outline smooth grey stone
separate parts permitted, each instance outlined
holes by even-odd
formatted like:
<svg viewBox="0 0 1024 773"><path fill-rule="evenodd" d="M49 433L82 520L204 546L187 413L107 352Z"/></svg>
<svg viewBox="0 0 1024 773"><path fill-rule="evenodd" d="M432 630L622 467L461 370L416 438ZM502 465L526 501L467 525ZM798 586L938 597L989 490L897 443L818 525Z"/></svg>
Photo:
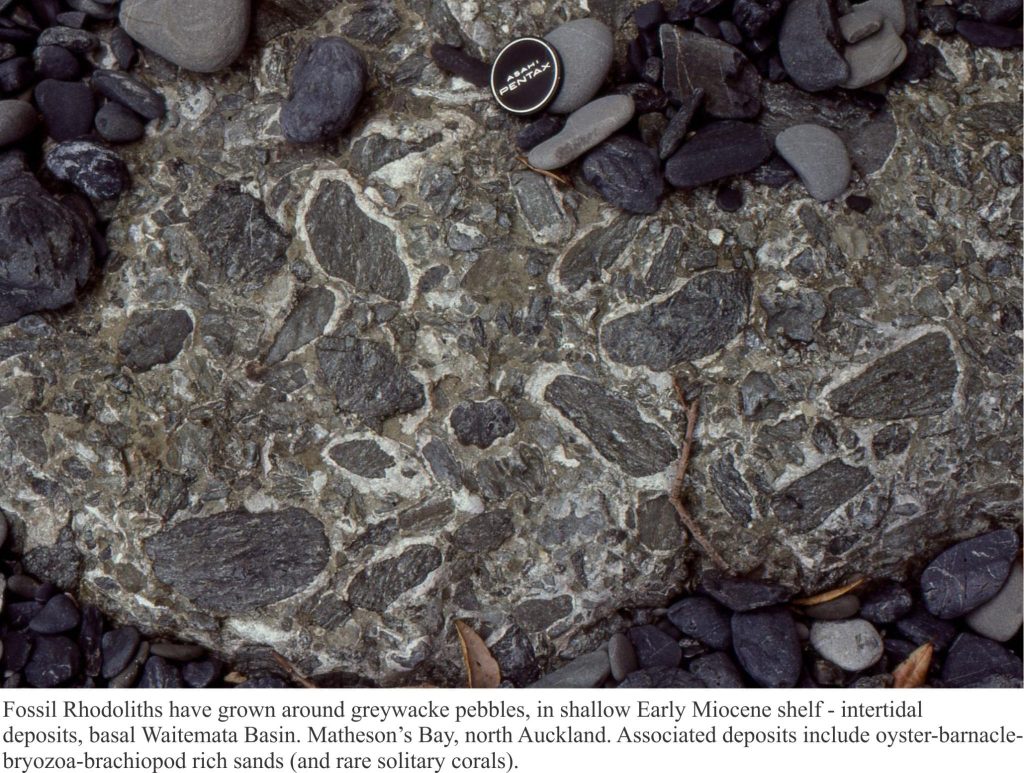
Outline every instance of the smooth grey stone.
<svg viewBox="0 0 1024 773"><path fill-rule="evenodd" d="M222 667L219 661L212 659L206 659L201 661L188 663L183 666L182 671L183 680L188 687L197 688L206 688L221 675Z"/></svg>
<svg viewBox="0 0 1024 773"><path fill-rule="evenodd" d="M37 42L39 46L57 45L77 54L85 54L95 49L98 45L98 39L93 33L79 29L58 26L48 28L39 35Z"/></svg>
<svg viewBox="0 0 1024 773"><path fill-rule="evenodd" d="M119 16L121 26L135 41L171 62L188 70L199 72L214 72L228 66L238 58L244 47L248 36L251 13L250 0L122 0Z"/></svg>
<svg viewBox="0 0 1024 773"><path fill-rule="evenodd" d="M863 12L876 13L890 22L896 35L901 35L906 31L907 21L904 0L869 0L865 2L852 5L851 13L855 14Z"/></svg>
<svg viewBox="0 0 1024 773"><path fill-rule="evenodd" d="M785 129L775 139L776 150L795 170L811 195L819 201L831 201L845 192L851 178L851 161L844 142L835 132L816 124L802 124Z"/></svg>
<svg viewBox="0 0 1024 773"><path fill-rule="evenodd" d="M33 95L37 106L42 114L48 135L57 142L63 142L87 135L92 129L95 113L95 101L93 93L87 84L80 82L70 82L48 79L36 84Z"/></svg>
<svg viewBox="0 0 1024 773"><path fill-rule="evenodd" d="M999 642L1006 642L1019 631L1024 620L1024 573L1019 559L1014 565L1004 586L994 597L967 615L966 622L976 633Z"/></svg>
<svg viewBox="0 0 1024 773"><path fill-rule="evenodd" d="M962 633L954 641L943 664L942 679L946 687L959 687L986 686L992 678L1003 677L1012 680L1020 680L1022 676L1022 659L994 641L968 633Z"/></svg>
<svg viewBox="0 0 1024 773"><path fill-rule="evenodd" d="M647 669L660 667L673 668L678 667L682 658L682 652L676 640L653 624L633 627L626 633L633 645L640 668Z"/></svg>
<svg viewBox="0 0 1024 773"><path fill-rule="evenodd" d="M635 107L633 99L626 95L610 95L588 103L569 116L564 127L559 133L533 148L528 155L529 165L542 170L553 170L566 165L610 136L628 123L634 115Z"/></svg>
<svg viewBox="0 0 1024 773"><path fill-rule="evenodd" d="M659 199L664 190L664 182L659 157L653 148L631 137L620 135L610 139L588 153L582 163L581 169L585 181L595 187L606 201L627 212L642 214L649 214L657 211Z"/></svg>
<svg viewBox="0 0 1024 773"><path fill-rule="evenodd" d="M603 683L610 673L610 665L608 653L602 649L580 656L567 665L546 675L527 687L534 688L562 688L566 689L595 687Z"/></svg>
<svg viewBox="0 0 1024 773"><path fill-rule="evenodd" d="M103 626L104 622L100 611L95 605L87 604L81 609L81 621L79 629L78 643L83 657L84 673L89 677L97 677L100 673L103 660L102 647Z"/></svg>
<svg viewBox="0 0 1024 773"><path fill-rule="evenodd" d="M945 650L956 635L956 630L953 624L945 620L937 618L922 607L915 607L910 613L896 622L895 627L900 634L918 645L931 642L937 651Z"/></svg>
<svg viewBox="0 0 1024 773"><path fill-rule="evenodd" d="M811 627L811 644L822 657L848 671L855 672L865 670L879 661L884 651L882 638L874 627L868 621L861 619L836 621L817 621Z"/></svg>
<svg viewBox="0 0 1024 773"><path fill-rule="evenodd" d="M638 668L638 663L635 649L627 636L621 633L615 633L608 642L608 657L610 662L611 674L616 681L621 681Z"/></svg>
<svg viewBox="0 0 1024 773"><path fill-rule="evenodd" d="M70 596L62 593L51 598L39 613L32 620L29 627L32 631L42 634L55 634L67 632L75 628L80 623L80 614L77 606Z"/></svg>
<svg viewBox="0 0 1024 773"><path fill-rule="evenodd" d="M144 640L139 646L134 658L124 670L111 679L108 683L108 688L119 689L130 688L135 684L149 656L150 644Z"/></svg>
<svg viewBox="0 0 1024 773"><path fill-rule="evenodd" d="M558 94L547 109L550 113L564 114L573 112L589 102L599 90L607 75L612 62L614 50L614 39L611 30L604 24L596 19L584 18L565 23L551 31L544 39L556 49L561 60L563 72L562 83Z"/></svg>
<svg viewBox="0 0 1024 773"><path fill-rule="evenodd" d="M802 610L807 616L817 620L842 620L852 617L860 611L860 601L857 596L852 593L848 593L835 599L811 606L804 607Z"/></svg>
<svg viewBox="0 0 1024 773"><path fill-rule="evenodd" d="M28 135L36 126L38 119L36 111L31 104L18 100L0 100L0 147L16 142Z"/></svg>
<svg viewBox="0 0 1024 773"><path fill-rule="evenodd" d="M151 655L158 656L167 660L171 660L181 662L187 662L203 658L207 654L206 650L202 646L193 644L184 644L168 642L152 642L150 650Z"/></svg>
<svg viewBox="0 0 1024 773"><path fill-rule="evenodd" d="M178 668L167 662L162 656L151 655L144 667L141 680L138 685L140 689L169 689L180 688L184 686Z"/></svg>
<svg viewBox="0 0 1024 773"><path fill-rule="evenodd" d="M856 43L881 29L885 17L876 10L859 8L853 12L839 17L839 28L844 40L848 43Z"/></svg>
<svg viewBox="0 0 1024 773"><path fill-rule="evenodd" d="M899 67L907 56L907 47L903 40L895 31L891 23L887 19L881 30L859 42L846 47L843 55L850 69L849 75L841 85L847 89L857 89L880 81Z"/></svg>

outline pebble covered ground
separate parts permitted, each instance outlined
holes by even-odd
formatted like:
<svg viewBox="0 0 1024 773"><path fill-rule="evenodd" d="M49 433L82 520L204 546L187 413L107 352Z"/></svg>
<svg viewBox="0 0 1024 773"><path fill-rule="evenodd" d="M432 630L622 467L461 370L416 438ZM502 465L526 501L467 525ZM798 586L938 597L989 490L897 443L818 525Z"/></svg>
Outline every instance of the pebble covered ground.
<svg viewBox="0 0 1024 773"><path fill-rule="evenodd" d="M229 674L281 675L277 651L312 679L333 684L457 683L461 671L452 621L469 620L486 638L511 685L540 678L607 683L882 684L910 645L934 642L932 684L1016 684L1020 677L1019 619L1012 614L1020 516L1020 1L683 0L669 5L608 0L483 4L453 0L123 0L0 0L0 508L6 535L5 678L30 684L186 679L185 650L211 674L211 651L233 664ZM488 92L488 60L513 36L544 36L562 56L566 81L547 114L525 121L502 112ZM672 388L702 407L682 497L730 572L719 576L667 497L686 419ZM815 617L792 600L846 583L854 573L871 579ZM868 611L886 589L912 606L886 621ZM104 676L103 631L113 657Z"/></svg>

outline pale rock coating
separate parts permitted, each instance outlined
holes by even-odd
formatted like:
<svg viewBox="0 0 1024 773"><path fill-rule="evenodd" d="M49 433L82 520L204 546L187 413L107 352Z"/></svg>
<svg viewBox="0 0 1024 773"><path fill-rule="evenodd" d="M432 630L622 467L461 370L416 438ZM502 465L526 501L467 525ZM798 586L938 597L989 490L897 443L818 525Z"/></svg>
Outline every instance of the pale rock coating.
<svg viewBox="0 0 1024 773"><path fill-rule="evenodd" d="M531 150L528 157L529 163L537 169L552 170L566 165L607 138L630 121L635 111L633 99L626 95L611 95L592 101L571 114L560 132Z"/></svg>
<svg viewBox="0 0 1024 773"><path fill-rule="evenodd" d="M844 142L836 133L824 127L812 124L802 124L782 131L775 139L776 150L795 170L811 195L819 201L830 201L842 195L849 183L851 174L851 162Z"/></svg>
<svg viewBox="0 0 1024 773"><path fill-rule="evenodd" d="M579 109L593 98L600 88L611 66L614 50L614 40L611 30L604 24L596 19L586 18L568 22L552 30L544 39L557 50L563 69L562 84L558 94L547 109L550 113L567 114Z"/></svg>
<svg viewBox="0 0 1024 773"><path fill-rule="evenodd" d="M119 16L121 26L132 38L145 47L185 69L197 72L211 73L225 68L236 60L244 48L248 35L251 15L250 0L123 0Z"/></svg>
<svg viewBox="0 0 1024 773"><path fill-rule="evenodd" d="M887 19L881 30L846 48L843 54L850 71L846 80L841 84L843 88L856 89L875 83L887 76L902 64L907 55L907 46Z"/></svg>

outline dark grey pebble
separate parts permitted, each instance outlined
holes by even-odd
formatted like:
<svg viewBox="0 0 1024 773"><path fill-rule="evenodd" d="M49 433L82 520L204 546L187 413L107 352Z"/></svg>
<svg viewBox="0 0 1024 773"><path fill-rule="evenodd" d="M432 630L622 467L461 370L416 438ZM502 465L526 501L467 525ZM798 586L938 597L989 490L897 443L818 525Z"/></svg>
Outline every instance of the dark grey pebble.
<svg viewBox="0 0 1024 773"><path fill-rule="evenodd" d="M874 588L864 595L861 605L860 615L871 622L878 624L887 624L892 623L908 614L913 606L912 598L909 592L902 586L894 582L886 582Z"/></svg>
<svg viewBox="0 0 1024 773"><path fill-rule="evenodd" d="M670 667L655 667L653 668L636 671L625 678L617 687L627 689L700 689L705 687L704 683L697 677L680 668Z"/></svg>
<svg viewBox="0 0 1024 773"><path fill-rule="evenodd" d="M41 603L45 603L59 592L59 590L55 584L47 580L40 583L37 587L34 597L35 600Z"/></svg>
<svg viewBox="0 0 1024 773"><path fill-rule="evenodd" d="M779 34L778 43L781 60L787 73L796 85L805 91L816 92L836 87L845 82L849 75L849 67L841 52L841 40L833 0L795 0L787 6Z"/></svg>
<svg viewBox="0 0 1024 773"><path fill-rule="evenodd" d="M519 150L526 152L555 135L563 128L565 120L563 117L551 114L545 114L520 130L516 136L516 145Z"/></svg>
<svg viewBox="0 0 1024 773"><path fill-rule="evenodd" d="M896 638L888 637L884 641L884 651L890 671L908 658L920 645L908 640Z"/></svg>
<svg viewBox="0 0 1024 773"><path fill-rule="evenodd" d="M633 12L633 17L637 27L640 30L648 30L657 28L666 21L667 17L663 6L661 0L652 0L637 7Z"/></svg>
<svg viewBox="0 0 1024 773"><path fill-rule="evenodd" d="M664 191L664 181L658 156L652 148L633 138L619 135L604 142L584 156L581 169L584 180L596 189L606 201L627 212L639 214L650 214L657 211L660 198Z"/></svg>
<svg viewBox="0 0 1024 773"><path fill-rule="evenodd" d="M88 15L81 11L70 11L57 14L55 21L62 26L79 29L84 28Z"/></svg>
<svg viewBox="0 0 1024 773"><path fill-rule="evenodd" d="M123 70L129 70L135 62L137 58L138 53L134 43L131 38L120 26L114 28L111 34L109 42L110 48L116 60L118 65Z"/></svg>
<svg viewBox="0 0 1024 773"><path fill-rule="evenodd" d="M145 125L141 118L132 110L116 102L108 102L100 108L95 117L95 125L97 133L106 141L114 143L125 143L137 141L145 135Z"/></svg>
<svg viewBox="0 0 1024 773"><path fill-rule="evenodd" d="M670 98L683 101L698 88L704 91L703 109L709 116L725 119L749 119L759 115L762 105L761 95L762 85L761 78L756 69L740 50L729 44L673 25L664 25L659 29L663 56L663 88ZM717 24L711 22L712 28L717 31Z"/></svg>
<svg viewBox="0 0 1024 773"><path fill-rule="evenodd" d="M925 5L920 8L920 14L926 26L934 31L937 35L947 35L952 34L955 30L958 18L955 10L951 7L947 5Z"/></svg>
<svg viewBox="0 0 1024 773"><path fill-rule="evenodd" d="M80 621L79 609L73 600L67 594L60 594L51 598L33 619L29 626L31 630L43 634L54 634L67 632L77 627Z"/></svg>
<svg viewBox="0 0 1024 773"><path fill-rule="evenodd" d="M94 89L109 99L121 104L149 120L161 118L166 112L166 103L163 96L133 77L117 71L100 69L92 74L91 82Z"/></svg>
<svg viewBox="0 0 1024 773"><path fill-rule="evenodd" d="M947 653L942 670L942 679L945 687L968 687L978 685L994 677L1005 677L1018 680L1022 679L1022 662L1020 658L999 644L983 637L970 633L962 633L955 640Z"/></svg>
<svg viewBox="0 0 1024 773"><path fill-rule="evenodd" d="M673 185L680 188L691 188L751 171L768 159L773 150L767 136L759 126L735 121L721 121L708 124L697 131L666 163L666 179Z"/></svg>
<svg viewBox="0 0 1024 773"><path fill-rule="evenodd" d="M25 57L15 57L0 63L0 93L7 93L12 94L22 91L32 83L35 77L32 61Z"/></svg>
<svg viewBox="0 0 1024 773"><path fill-rule="evenodd" d="M661 137L659 144L659 155L662 160L669 158L679 147L683 140L695 115L703 102L704 94L703 89L696 88L680 101L678 108L669 121Z"/></svg>
<svg viewBox="0 0 1024 773"><path fill-rule="evenodd" d="M102 668L101 675L106 679L110 679L123 671L131 662L135 656L142 638L134 626L126 626L108 632L102 636Z"/></svg>
<svg viewBox="0 0 1024 773"><path fill-rule="evenodd" d="M669 608L667 616L674 626L684 633L695 638L716 650L728 650L732 641L730 614L726 609L710 598L694 596L679 601Z"/></svg>
<svg viewBox="0 0 1024 773"><path fill-rule="evenodd" d="M162 689L169 689L180 688L184 686L178 668L167 662L163 657L152 655L146 661L139 684L139 688Z"/></svg>
<svg viewBox="0 0 1024 773"><path fill-rule="evenodd" d="M953 0L952 4L962 16L996 24L1012 25L1015 21L1019 23L1022 11L1022 0Z"/></svg>
<svg viewBox="0 0 1024 773"><path fill-rule="evenodd" d="M291 142L302 143L316 142L339 136L350 124L363 97L367 76L366 61L360 52L340 37L327 37L315 41L302 52L293 70L290 96L282 109L280 119L285 138Z"/></svg>
<svg viewBox="0 0 1024 773"><path fill-rule="evenodd" d="M481 88L488 88L490 80L490 66L479 59L456 47L439 43L431 45L430 56L441 70L461 78L474 85Z"/></svg>
<svg viewBox="0 0 1024 773"><path fill-rule="evenodd" d="M220 662L214 659L205 659L200 661L190 662L184 665L182 669L182 677L185 684L193 688L203 688L208 687L220 677L222 670L222 666Z"/></svg>
<svg viewBox="0 0 1024 773"><path fill-rule="evenodd" d="M921 577L922 598L929 612L944 620L959 617L977 607L994 596L1003 587L1020 546L1019 538L1014 530L1002 529L962 542L943 552L926 568Z"/></svg>
<svg viewBox="0 0 1024 773"><path fill-rule="evenodd" d="M87 135L92 129L95 112L95 104L92 90L84 83L47 79L35 86L34 98L45 122L47 134L57 142L62 142Z"/></svg>
<svg viewBox="0 0 1024 773"><path fill-rule="evenodd" d="M70 27L56 26L43 30L38 37L38 45L57 45L79 54L87 53L98 47L98 38L92 33L85 30Z"/></svg>
<svg viewBox="0 0 1024 773"><path fill-rule="evenodd" d="M4 613L11 628L20 628L27 627L31 621L42 609L43 605L35 601L27 601L7 604L4 609Z"/></svg>
<svg viewBox="0 0 1024 773"><path fill-rule="evenodd" d="M689 671L703 682L708 688L717 689L727 689L742 688L744 685L742 673L730 656L723 652L717 652L694 659L689 665Z"/></svg>
<svg viewBox="0 0 1024 773"><path fill-rule="evenodd" d="M741 32L749 38L758 38L761 33L780 13L784 5L782 0L735 0L732 5L732 19Z"/></svg>
<svg viewBox="0 0 1024 773"><path fill-rule="evenodd" d="M718 208L725 212L732 213L737 211L743 206L744 200L742 189L738 187L730 185L726 185L718 189L715 200Z"/></svg>
<svg viewBox="0 0 1024 773"><path fill-rule="evenodd" d="M740 664L748 675L761 686L772 688L790 688L796 686L801 674L801 647L792 615L786 608L775 607L744 612L736 612L732 618L733 648Z"/></svg>
<svg viewBox="0 0 1024 773"><path fill-rule="evenodd" d="M21 574L16 574L7 578L7 590L20 597L26 599L34 599L36 591L39 587L39 582L27 575Z"/></svg>
<svg viewBox="0 0 1024 773"><path fill-rule="evenodd" d="M134 658L125 669L110 680L107 687L118 689L123 689L131 687L137 682L140 674L144 665L147 661L149 656L149 642L143 641L139 647Z"/></svg>
<svg viewBox="0 0 1024 773"><path fill-rule="evenodd" d="M93 605L86 604L81 610L81 622L79 630L79 646L83 656L85 674L91 678L100 675L102 663L102 653L101 646L103 630L103 619L99 609Z"/></svg>
<svg viewBox="0 0 1024 773"><path fill-rule="evenodd" d="M951 623L933 616L926 610L920 607L915 607L909 614L896 622L896 630L902 635L919 645L930 641L938 652L948 647L956 633L956 629Z"/></svg>
<svg viewBox="0 0 1024 773"><path fill-rule="evenodd" d="M1022 36L1020 27L1008 27L967 19L961 19L956 26L957 33L972 45L978 47L988 47L1004 49L1018 48L1022 47Z"/></svg>
<svg viewBox="0 0 1024 773"><path fill-rule="evenodd" d="M2 663L5 671L20 671L27 663L33 647L33 637L27 631L11 631L2 636Z"/></svg>
<svg viewBox="0 0 1024 773"><path fill-rule="evenodd" d="M627 635L634 648L639 668L644 669L659 667L675 668L682 660L682 653L676 640L653 625L645 625L629 629Z"/></svg>
<svg viewBox="0 0 1024 773"><path fill-rule="evenodd" d="M608 652L612 678L621 682L626 676L639 668L635 649L627 636L621 633L615 633L609 641Z"/></svg>
<svg viewBox="0 0 1024 773"><path fill-rule="evenodd" d="M191 644L184 644L165 642L151 642L150 651L151 655L158 656L168 660L172 660L180 662L187 662L197 660L206 656L207 652L202 646Z"/></svg>
<svg viewBox="0 0 1024 773"><path fill-rule="evenodd" d="M117 0L66 0L66 4L77 11L80 11L95 19L105 21L111 20L117 17Z"/></svg>
<svg viewBox="0 0 1024 773"><path fill-rule="evenodd" d="M58 144L46 155L45 164L52 174L59 179L69 182L91 198L108 200L116 198L128 187L129 179L127 168L122 159L113 151L90 141L77 140Z"/></svg>
<svg viewBox="0 0 1024 773"><path fill-rule="evenodd" d="M699 589L733 611L747 611L788 601L792 595L791 591L779 585L763 581L727 577L718 573L709 573L703 578Z"/></svg>
<svg viewBox="0 0 1024 773"><path fill-rule="evenodd" d="M53 688L68 682L79 673L81 662L79 650L72 640L64 636L41 636L36 639L34 648L24 671L25 678L32 687L41 688Z"/></svg>
<svg viewBox="0 0 1024 773"><path fill-rule="evenodd" d="M81 66L76 56L62 46L47 45L37 47L33 52L33 60L37 76L41 79L73 80L81 76Z"/></svg>
<svg viewBox="0 0 1024 773"><path fill-rule="evenodd" d="M603 683L610 674L610 664L607 651L598 650L578 657L566 665L545 675L528 687L535 688L584 688L595 687Z"/></svg>

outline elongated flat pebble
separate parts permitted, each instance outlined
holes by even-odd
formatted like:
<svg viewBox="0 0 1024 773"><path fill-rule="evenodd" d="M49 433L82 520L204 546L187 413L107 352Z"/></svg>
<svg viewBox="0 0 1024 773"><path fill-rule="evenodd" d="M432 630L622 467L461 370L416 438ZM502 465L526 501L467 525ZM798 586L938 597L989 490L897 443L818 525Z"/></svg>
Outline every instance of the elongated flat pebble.
<svg viewBox="0 0 1024 773"><path fill-rule="evenodd" d="M633 116L635 109L633 99L625 95L611 95L590 102L569 116L562 131L531 150L527 158L531 166L544 170L553 170L566 165L610 136L629 122Z"/></svg>
<svg viewBox="0 0 1024 773"><path fill-rule="evenodd" d="M599 686L610 675L610 664L608 653L603 650L599 650L580 656L565 666L544 676L528 687L534 688L587 688Z"/></svg>
<svg viewBox="0 0 1024 773"><path fill-rule="evenodd" d="M795 170L811 195L819 201L830 201L840 196L847 189L851 174L851 162L843 140L835 133L824 127L813 124L803 124L787 128L777 136L775 142L776 150Z"/></svg>
<svg viewBox="0 0 1024 773"><path fill-rule="evenodd" d="M595 96L605 79L611 66L614 50L614 40L611 30L597 19L586 18L568 22L551 31L544 39L558 51L563 71L562 84L557 96L547 108L549 112L560 114L572 113L587 104Z"/></svg>
<svg viewBox="0 0 1024 773"><path fill-rule="evenodd" d="M612 677L618 681L621 681L638 668L636 653L632 644L627 636L621 633L617 633L609 639L608 653Z"/></svg>
<svg viewBox="0 0 1024 773"><path fill-rule="evenodd" d="M1009 529L1001 529L961 542L946 550L930 563L923 573L921 579L922 599L929 612L942 619L956 618L980 606L998 593L1006 581L1020 545L1016 532Z"/></svg>
<svg viewBox="0 0 1024 773"><path fill-rule="evenodd" d="M666 178L674 187L689 188L752 171L765 161L772 153L771 143L761 128L755 125L736 121L718 121L706 125L696 132L666 163Z"/></svg>
<svg viewBox="0 0 1024 773"><path fill-rule="evenodd" d="M849 67L850 74L841 85L847 89L857 89L878 82L898 68L906 58L907 48L903 40L894 30L893 26L886 20L881 30L858 42L847 47L843 55Z"/></svg>
<svg viewBox="0 0 1024 773"><path fill-rule="evenodd" d="M1006 642L1020 630L1024 617L1024 574L1021 562L1016 561L1006 582L1000 591L991 599L968 614L966 618L967 623L974 631L995 641Z"/></svg>
<svg viewBox="0 0 1024 773"><path fill-rule="evenodd" d="M838 18L839 28L844 40L848 43L856 43L881 29L884 19L881 13L871 9L859 9Z"/></svg>

